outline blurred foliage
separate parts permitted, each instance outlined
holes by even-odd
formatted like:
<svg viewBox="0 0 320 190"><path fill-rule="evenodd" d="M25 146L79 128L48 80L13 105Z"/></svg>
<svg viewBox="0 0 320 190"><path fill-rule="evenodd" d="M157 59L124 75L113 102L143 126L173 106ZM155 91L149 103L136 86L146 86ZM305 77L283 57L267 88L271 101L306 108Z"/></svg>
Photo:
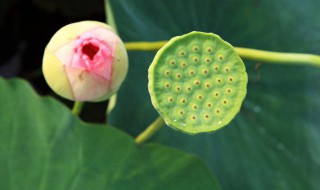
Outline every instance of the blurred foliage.
<svg viewBox="0 0 320 190"><path fill-rule="evenodd" d="M201 160L195 157L168 147L156 144L136 145L132 137L110 126L84 123L71 113L67 108L57 101L51 98L40 98L27 83L21 80L5 80L0 77L0 113L0 182L0 189L7 190L20 189L18 190L43 189L57 190L68 189L85 190L89 189L100 190L108 190L112 189L123 190L137 189L142 190L159 190L164 188L172 190L205 189L220 190L219 186Z"/></svg>

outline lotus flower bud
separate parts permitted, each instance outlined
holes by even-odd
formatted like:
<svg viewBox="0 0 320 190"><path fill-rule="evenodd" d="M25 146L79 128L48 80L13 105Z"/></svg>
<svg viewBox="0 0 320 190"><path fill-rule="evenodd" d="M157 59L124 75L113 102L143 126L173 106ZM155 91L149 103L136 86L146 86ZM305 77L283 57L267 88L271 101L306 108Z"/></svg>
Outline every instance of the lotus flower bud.
<svg viewBox="0 0 320 190"><path fill-rule="evenodd" d="M49 86L58 94L63 97L71 100L84 101L99 101L106 100L118 90L127 73L128 67L128 59L125 47L122 41L108 25L94 21L82 21L64 26L54 34L47 46L44 53L43 62L43 70L44 76Z"/></svg>

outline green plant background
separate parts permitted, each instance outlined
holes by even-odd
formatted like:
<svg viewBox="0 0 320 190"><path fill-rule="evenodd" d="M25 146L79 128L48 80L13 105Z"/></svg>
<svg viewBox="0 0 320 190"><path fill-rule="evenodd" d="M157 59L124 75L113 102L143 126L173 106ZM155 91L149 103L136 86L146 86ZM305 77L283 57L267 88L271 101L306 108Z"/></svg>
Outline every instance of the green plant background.
<svg viewBox="0 0 320 190"><path fill-rule="evenodd" d="M141 146L137 146L132 137L110 126L84 123L71 113L69 109L54 99L39 97L34 91L29 84L21 80L5 80L0 77L0 106L0 140L0 190L29 190L33 189L46 190L62 190L66 189L83 190L93 189L98 190L102 189L129 190L133 189L152 190L168 189L172 190L187 189L220 189L217 183L205 166L198 158L174 149L157 144L148 144Z"/></svg>
<svg viewBox="0 0 320 190"><path fill-rule="evenodd" d="M239 114L230 125L214 133L190 136L165 127L150 140L154 143L139 146L135 145L132 137L110 126L90 124L81 121L59 102L51 98L42 98L35 93L31 86L20 80L0 80L0 189L115 189L119 190L126 189L220 189L218 183L225 189L298 189L318 189L320 185L320 135L319 68L300 66L284 66L245 61L249 76L248 95ZM276 51L296 52L320 54L320 16L319 12L320 0L224 0L163 0L159 1L139 0L110 0L115 16L119 32L124 41L144 41L167 40L174 36L196 30L216 33L232 45ZM8 37L4 39L4 48L11 50L21 36L27 35L28 46L27 57L23 57L26 65L20 69L23 74L26 68L41 68L41 56L46 40L55 31L44 30L54 25L61 26L54 21L63 18L65 23L82 18L93 19L85 16L104 11L97 0L87 6L86 1L76 3L72 1L50 0L45 1L31 0L38 7L55 14L35 14L38 10L28 10L30 6L21 9L10 6L16 3L25 7L22 0L6 0L0 3L0 10L16 10L8 15L10 26L0 26ZM130 66L129 75L119 93L117 106L108 119L111 124L135 136L145 129L158 115L151 104L147 89L147 70L156 52L130 52ZM68 15L83 15L74 19L56 14L58 10ZM32 84L41 92L41 85L34 82L42 79L37 78L32 80ZM3 17L7 11L0 11L0 24L3 24ZM97 115L97 110L90 110L91 117ZM4 51L1 59L11 56Z"/></svg>
<svg viewBox="0 0 320 190"><path fill-rule="evenodd" d="M175 147L201 157L216 176L223 189L229 190L238 189L254 190L273 189L318 189L320 184L320 119L319 115L320 111L320 87L319 83L320 69L304 66L272 65L255 62L245 61L249 78L248 93L242 108L240 112L232 123L218 132L193 136L184 134L167 127L154 136L151 140ZM120 36L126 41L146 41L167 40L174 36L183 34L195 30L216 33L234 46L238 46L276 51L309 53L320 54L320 16L319 12L320 0L230 0L226 1L210 0L164 0L160 1L138 0L110 0ZM118 104L109 119L110 123L126 131L135 136L158 116L151 104L147 88L147 70L156 52L130 52L130 67L128 76L118 95Z"/></svg>

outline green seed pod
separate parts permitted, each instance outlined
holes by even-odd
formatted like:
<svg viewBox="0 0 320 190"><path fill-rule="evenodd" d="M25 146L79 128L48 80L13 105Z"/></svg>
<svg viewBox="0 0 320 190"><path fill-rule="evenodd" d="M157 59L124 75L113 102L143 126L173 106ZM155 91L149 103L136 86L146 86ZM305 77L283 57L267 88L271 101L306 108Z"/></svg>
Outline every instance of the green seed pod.
<svg viewBox="0 0 320 190"><path fill-rule="evenodd" d="M223 40L218 36L212 33L192 32L182 36L174 37L164 46L158 51L148 71L149 84L148 85L149 91L153 105L165 121L167 125L175 129L191 134L206 132L211 132L219 129L228 124L235 116L239 111L246 94L247 81L248 79L244 64L231 45Z"/></svg>
<svg viewBox="0 0 320 190"><path fill-rule="evenodd" d="M103 23L94 21L83 21L64 26L54 34L47 46L44 53L43 62L43 74L49 86L58 94L63 97L71 100L84 101L100 101L108 99L112 95L117 92L127 73L128 67L128 62L127 53L124 45L120 38L115 34L111 27Z"/></svg>

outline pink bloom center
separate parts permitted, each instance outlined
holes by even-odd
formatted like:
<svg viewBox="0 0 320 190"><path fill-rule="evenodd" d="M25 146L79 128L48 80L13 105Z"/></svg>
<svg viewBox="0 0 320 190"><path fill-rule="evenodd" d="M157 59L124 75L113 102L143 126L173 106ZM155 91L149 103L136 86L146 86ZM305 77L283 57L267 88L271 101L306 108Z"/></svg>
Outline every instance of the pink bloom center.
<svg viewBox="0 0 320 190"><path fill-rule="evenodd" d="M88 44L83 46L82 49L82 53L88 56L90 60L93 60L94 57L99 50L99 47L98 47L91 43Z"/></svg>
<svg viewBox="0 0 320 190"><path fill-rule="evenodd" d="M85 70L96 74L106 79L107 80L111 80L111 75L113 59L114 55L113 48L108 45L105 41L101 40L91 33L87 32L77 38L75 43L74 54L70 66L84 69Z"/></svg>

